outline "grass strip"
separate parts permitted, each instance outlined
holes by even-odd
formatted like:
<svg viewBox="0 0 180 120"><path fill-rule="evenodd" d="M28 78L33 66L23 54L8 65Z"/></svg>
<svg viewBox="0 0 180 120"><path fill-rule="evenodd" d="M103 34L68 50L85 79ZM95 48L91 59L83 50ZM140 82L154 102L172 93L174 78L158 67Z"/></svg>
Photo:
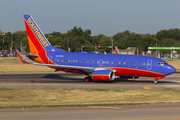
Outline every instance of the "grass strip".
<svg viewBox="0 0 180 120"><path fill-rule="evenodd" d="M25 107L23 108L30 107L48 107L69 106L90 106L111 105L121 105L146 104L167 103L179 103L180 101L180 90L178 89L153 89L149 90L139 89L136 90L132 89L50 89L46 88L40 89L11 89L1 88L0 91L0 108L18 108Z"/></svg>
<svg viewBox="0 0 180 120"><path fill-rule="evenodd" d="M1 73L12 72L54 72L55 70L51 68L43 66L39 66L31 64L24 64L20 61L18 57L8 57L4 58L0 58L0 71ZM27 58L26 59L27 62L34 63L34 61L32 61Z"/></svg>

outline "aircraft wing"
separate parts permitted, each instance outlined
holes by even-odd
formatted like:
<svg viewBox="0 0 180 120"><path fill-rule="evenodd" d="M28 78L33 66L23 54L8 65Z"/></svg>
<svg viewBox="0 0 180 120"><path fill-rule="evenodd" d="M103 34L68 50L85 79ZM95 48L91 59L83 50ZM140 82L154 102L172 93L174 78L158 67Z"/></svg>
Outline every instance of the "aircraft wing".
<svg viewBox="0 0 180 120"><path fill-rule="evenodd" d="M93 67L89 67L77 66L64 65L60 65L48 64L32 63L35 65L42 66L44 66L51 67L55 69L62 69L60 68L68 69L81 70L87 72L93 72L94 70L94 68Z"/></svg>
<svg viewBox="0 0 180 120"><path fill-rule="evenodd" d="M23 63L27 63L28 64L28 62L26 62L26 61L23 57L21 53L20 53L18 49L16 49L16 52L19 57L20 61Z"/></svg>
<svg viewBox="0 0 180 120"><path fill-rule="evenodd" d="M88 67L78 66L64 65L51 64L47 64L35 63L30 63L26 61L25 60L22 55L18 50L17 48L16 51L19 57L21 62L23 63L37 65L41 66L45 66L50 67L56 69L57 72L59 69L64 69L62 70L66 69L66 71L71 70L81 70L82 73L83 71L89 73L93 72L94 70L94 68L92 67ZM38 57L38 55L32 55L30 56L37 57Z"/></svg>

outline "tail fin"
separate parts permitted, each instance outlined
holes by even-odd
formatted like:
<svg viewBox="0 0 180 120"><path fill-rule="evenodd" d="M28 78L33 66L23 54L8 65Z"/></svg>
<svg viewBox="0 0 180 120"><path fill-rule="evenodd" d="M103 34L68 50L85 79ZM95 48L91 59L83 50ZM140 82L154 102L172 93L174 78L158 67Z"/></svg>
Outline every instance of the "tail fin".
<svg viewBox="0 0 180 120"><path fill-rule="evenodd" d="M118 50L117 46L115 46L115 50L116 54L120 54L119 49Z"/></svg>
<svg viewBox="0 0 180 120"><path fill-rule="evenodd" d="M33 54L37 55L39 53L46 52L50 52L55 49L56 49L58 48L53 47L49 42L42 32L40 28L38 26L34 20L31 16L32 15L24 15L24 20L26 28L27 35L30 49L30 53ZM61 52L65 52L64 50L58 49L58 51Z"/></svg>
<svg viewBox="0 0 180 120"><path fill-rule="evenodd" d="M31 16L32 15L24 15L24 19L27 35L28 40L29 44L30 52L31 55L39 55L41 56L34 61L36 61L42 63L47 63L48 60L49 62L49 60L47 53L50 52L56 52L54 51L62 52L66 52L66 51L56 48L55 47L51 45L42 32L34 20ZM41 59L42 58L44 59Z"/></svg>

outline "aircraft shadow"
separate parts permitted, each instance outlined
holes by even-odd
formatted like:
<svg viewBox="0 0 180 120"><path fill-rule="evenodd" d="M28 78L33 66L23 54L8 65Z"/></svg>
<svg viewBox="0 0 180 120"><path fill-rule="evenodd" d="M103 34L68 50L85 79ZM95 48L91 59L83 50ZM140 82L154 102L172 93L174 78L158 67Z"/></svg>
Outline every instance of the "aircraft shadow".
<svg viewBox="0 0 180 120"><path fill-rule="evenodd" d="M48 83L68 83L72 82L72 83L76 82L80 82L84 81L84 78L79 77L79 78L68 77L64 77L60 75L54 74L49 74L42 77L38 77L41 78L46 78L43 80L39 80L35 82Z"/></svg>
<svg viewBox="0 0 180 120"><path fill-rule="evenodd" d="M38 77L41 78L45 78L44 80L32 81L33 82L49 83L75 83L80 82L78 83L82 82L80 83L84 82L84 77L82 76L81 78L81 76L77 78L73 78L71 75L68 77L64 77L60 75L56 74L49 74L42 77ZM113 81L98 81L94 80L91 82L98 83L112 83L110 84L117 83L121 83L125 82L130 83L151 83L151 84L155 82L152 80L131 80L133 79L128 80L128 79L117 78ZM158 83L176 83L178 82L171 81L167 81L159 80Z"/></svg>

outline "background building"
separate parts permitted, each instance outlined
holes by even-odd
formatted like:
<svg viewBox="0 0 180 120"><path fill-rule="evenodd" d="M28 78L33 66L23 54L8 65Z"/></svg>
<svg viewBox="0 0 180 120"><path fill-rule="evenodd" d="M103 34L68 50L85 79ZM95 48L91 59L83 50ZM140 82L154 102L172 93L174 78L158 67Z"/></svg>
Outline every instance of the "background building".
<svg viewBox="0 0 180 120"><path fill-rule="evenodd" d="M1 28L0 30L0 35L5 35L5 31L1 31Z"/></svg>

